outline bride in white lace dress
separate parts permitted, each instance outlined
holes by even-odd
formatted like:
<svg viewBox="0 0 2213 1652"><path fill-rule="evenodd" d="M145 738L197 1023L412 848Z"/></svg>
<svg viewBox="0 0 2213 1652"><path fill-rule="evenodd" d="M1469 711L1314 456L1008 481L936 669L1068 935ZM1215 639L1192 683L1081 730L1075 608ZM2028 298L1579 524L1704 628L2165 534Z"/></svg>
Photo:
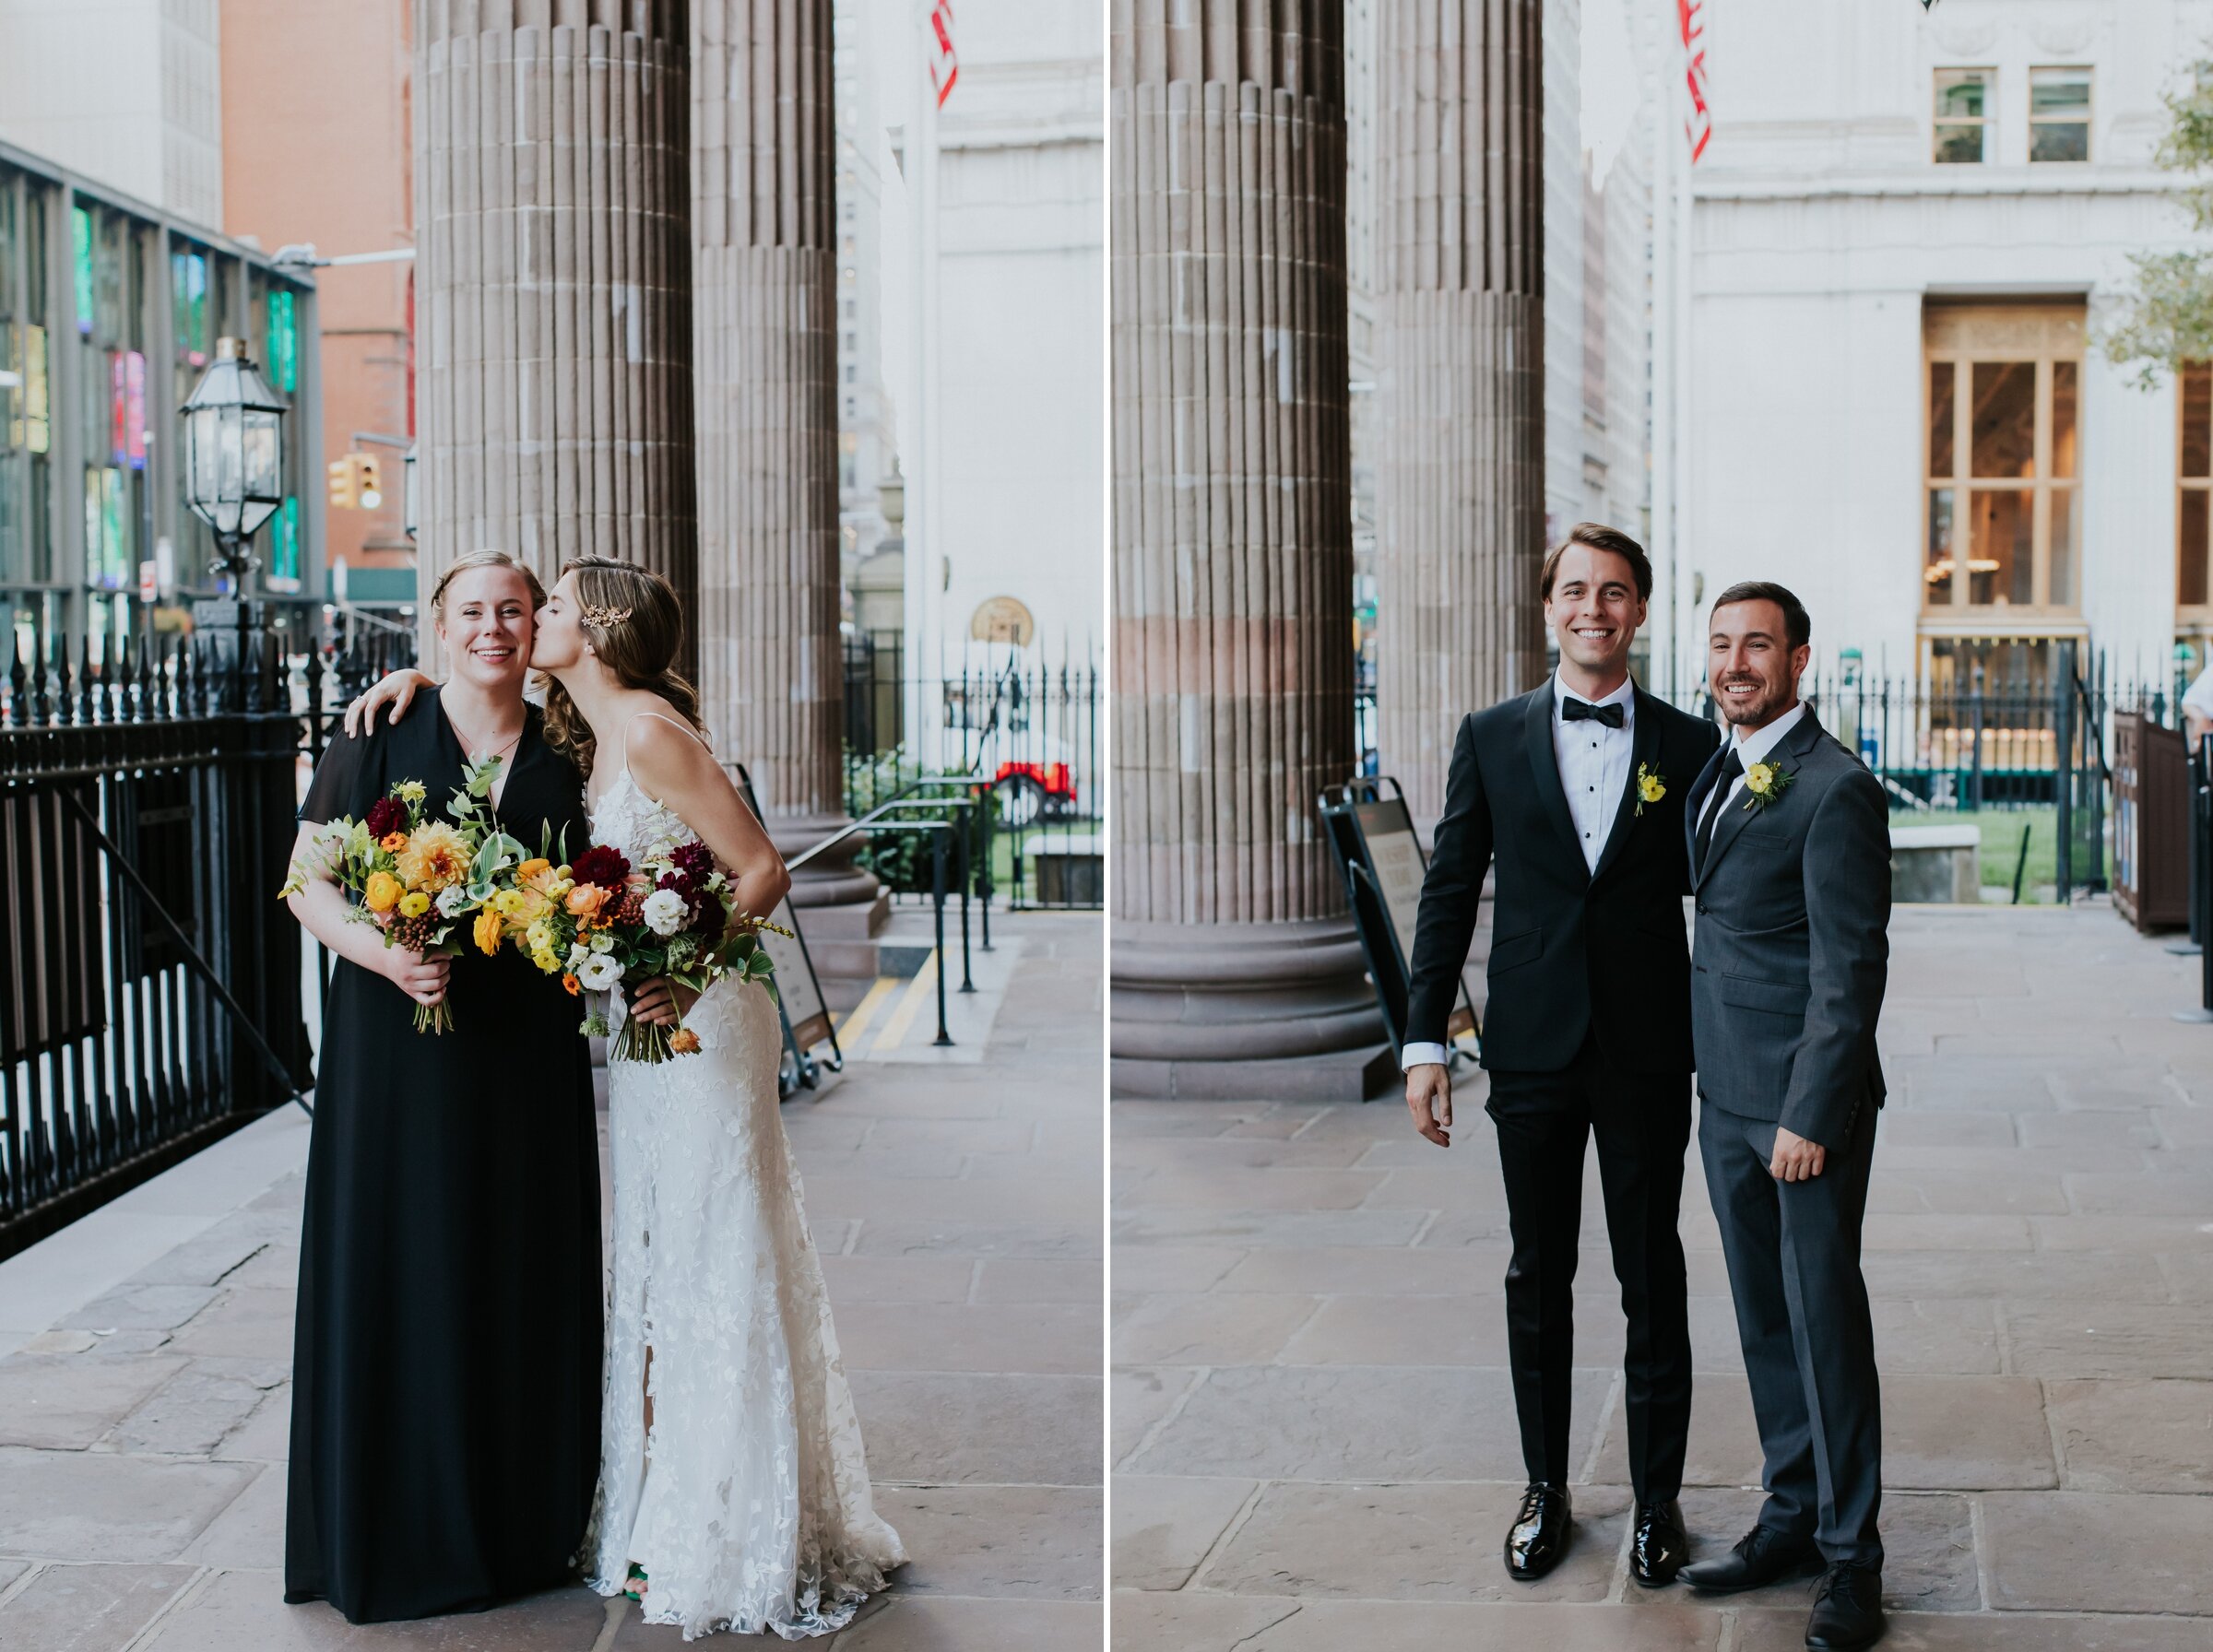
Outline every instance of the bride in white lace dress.
<svg viewBox="0 0 2213 1652"><path fill-rule="evenodd" d="M763 986L725 980L691 1003L685 990L658 982L635 992L628 1012L645 1020L682 1020L702 1048L656 1065L615 1061L609 1068L614 1226L600 1484L584 1559L587 1583L601 1594L633 1593L647 1622L680 1624L686 1639L721 1629L796 1638L836 1631L906 1558L896 1533L874 1513L861 1438L778 1109L779 1016ZM704 842L734 883L741 910L768 914L788 883L779 856L695 729L692 690L671 672L683 619L670 585L632 564L583 558L569 564L538 617L531 664L548 676L548 738L567 740L586 774L593 839L638 862L654 844Z"/></svg>

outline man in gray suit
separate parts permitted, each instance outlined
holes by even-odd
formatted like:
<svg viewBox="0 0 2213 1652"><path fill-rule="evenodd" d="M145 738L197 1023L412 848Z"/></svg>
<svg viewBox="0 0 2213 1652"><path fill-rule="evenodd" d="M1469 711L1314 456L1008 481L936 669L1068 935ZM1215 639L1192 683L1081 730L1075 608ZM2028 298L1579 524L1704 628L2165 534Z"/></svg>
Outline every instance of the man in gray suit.
<svg viewBox="0 0 2213 1652"><path fill-rule="evenodd" d="M1752 1587L1802 1569L1818 1553L1826 1565L1805 1638L1811 1648L1863 1647L1882 1635L1879 1386L1859 1249L1876 1121L1884 1092L1875 1035L1886 984L1889 892L1888 808L1880 786L1856 756L1826 734L1796 692L1811 652L1805 609L1780 584L1733 585L1717 599L1710 624L1709 684L1734 732L1694 784L1685 808L1696 910L1692 997L1702 1162L1722 1236L1765 1462L1766 1503L1754 1528L1728 1554L1687 1566L1681 1575L1696 1588L1722 1591Z"/></svg>

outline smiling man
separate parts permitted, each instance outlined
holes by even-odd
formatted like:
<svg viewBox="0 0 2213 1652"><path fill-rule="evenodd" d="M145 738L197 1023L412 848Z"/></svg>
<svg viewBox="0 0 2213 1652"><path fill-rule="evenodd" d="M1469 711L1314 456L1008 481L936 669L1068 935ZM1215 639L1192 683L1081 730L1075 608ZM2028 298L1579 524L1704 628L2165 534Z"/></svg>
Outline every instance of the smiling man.
<svg viewBox="0 0 2213 1652"><path fill-rule="evenodd" d="M1614 1265L1627 1321L1624 1406L1635 1498L1632 1574L1647 1587L1672 1581L1687 1546L1677 1507L1691 1398L1685 1260L1675 1223L1690 1117L1689 964L1682 900L1688 891L1682 797L1718 744L1717 729L1637 690L1627 666L1651 589L1651 565L1639 543L1615 529L1584 523L1545 560L1540 587L1560 658L1556 672L1536 690L1463 718L1417 917L1403 1063L1414 1127L1427 1140L1449 1147L1453 1115L1444 1034L1473 934L1486 870L1496 864L1495 909L1481 1048L1508 1198L1512 1253L1505 1281L1509 1353L1528 1485L1505 1542L1506 1570L1519 1581L1542 1577L1566 1552L1570 1524L1572 1315L1586 1143L1595 1134Z"/></svg>
<svg viewBox="0 0 2213 1652"><path fill-rule="evenodd" d="M1826 1565L1805 1632L1806 1646L1827 1651L1865 1646L1882 1634L1879 1386L1859 1248L1876 1115L1885 1092L1875 1037L1886 984L1890 886L1888 808L1880 785L1855 755L1825 733L1797 695L1810 653L1810 620L1796 597L1779 584L1748 582L1723 591L1710 614L1708 679L1734 735L1689 790L1688 845L1697 905L1692 1000L1698 1060L1699 1145L1725 1256L1764 1461L1767 1499L1753 1528L1728 1553L1689 1565L1685 1581L1717 1593L1761 1586L1820 1559Z"/></svg>

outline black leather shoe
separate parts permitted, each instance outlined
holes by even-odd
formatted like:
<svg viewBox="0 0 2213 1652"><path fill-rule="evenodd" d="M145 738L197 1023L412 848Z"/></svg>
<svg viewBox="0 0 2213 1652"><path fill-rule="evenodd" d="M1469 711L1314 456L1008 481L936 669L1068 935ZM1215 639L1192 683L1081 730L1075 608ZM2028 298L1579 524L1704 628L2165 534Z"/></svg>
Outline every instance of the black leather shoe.
<svg viewBox="0 0 2213 1652"><path fill-rule="evenodd" d="M1566 1487L1543 1481L1528 1485L1504 1547L1505 1564L1509 1576L1518 1581L1534 1581L1551 1571L1566 1550L1570 1519L1569 1498Z"/></svg>
<svg viewBox="0 0 2213 1652"><path fill-rule="evenodd" d="M1879 1568L1849 1562L1831 1562L1818 1585L1805 1639L1805 1645L1821 1652L1843 1652L1871 1645L1882 1636L1887 1626L1881 1602L1881 1580Z"/></svg>
<svg viewBox="0 0 2213 1652"><path fill-rule="evenodd" d="M1638 1506L1630 1554L1632 1575L1640 1586L1656 1588L1673 1582L1687 1558L1687 1540L1677 1503L1674 1499Z"/></svg>
<svg viewBox="0 0 2213 1652"><path fill-rule="evenodd" d="M1710 1592L1732 1592L1759 1587L1801 1571L1816 1552L1810 1538L1793 1537L1761 1524L1757 1524L1724 1555L1683 1566L1679 1575L1693 1587Z"/></svg>

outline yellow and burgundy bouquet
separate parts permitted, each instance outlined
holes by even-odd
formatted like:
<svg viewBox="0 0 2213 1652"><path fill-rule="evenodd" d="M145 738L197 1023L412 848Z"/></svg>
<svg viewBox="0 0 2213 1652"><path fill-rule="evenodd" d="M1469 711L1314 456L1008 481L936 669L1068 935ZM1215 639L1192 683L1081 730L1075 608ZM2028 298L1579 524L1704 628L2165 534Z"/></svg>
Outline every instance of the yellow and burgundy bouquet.
<svg viewBox="0 0 2213 1652"><path fill-rule="evenodd" d="M357 820L341 817L324 825L293 865L279 899L298 893L315 879L326 878L339 885L354 903L353 918L375 926L386 945L410 948L427 956L460 954L465 943L457 935L469 913L484 913L515 885L514 870L527 854L523 844L499 830L490 816L489 796L502 760L494 756L468 767L463 788L451 794L446 819L425 814L426 787L417 780L398 781ZM449 1001L416 1007L416 1030L442 1034L455 1024ZM489 934L480 915L474 931L480 950L496 953L501 935L496 920Z"/></svg>
<svg viewBox="0 0 2213 1652"><path fill-rule="evenodd" d="M506 931L542 972L560 974L566 988L587 998L587 1014L579 1031L589 1036L609 1034L608 994L622 985L662 977L699 993L725 975L759 983L774 993L773 964L759 940L760 930L789 931L735 910L732 888L704 844L655 845L637 867L612 846L594 845L567 866L555 867L540 856L517 867L514 890L496 898ZM616 1036L609 1058L656 1063L700 1049L698 1034L684 1027L644 1023L630 1016Z"/></svg>

